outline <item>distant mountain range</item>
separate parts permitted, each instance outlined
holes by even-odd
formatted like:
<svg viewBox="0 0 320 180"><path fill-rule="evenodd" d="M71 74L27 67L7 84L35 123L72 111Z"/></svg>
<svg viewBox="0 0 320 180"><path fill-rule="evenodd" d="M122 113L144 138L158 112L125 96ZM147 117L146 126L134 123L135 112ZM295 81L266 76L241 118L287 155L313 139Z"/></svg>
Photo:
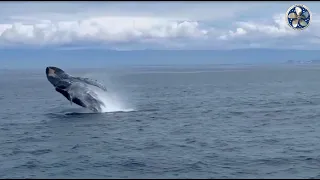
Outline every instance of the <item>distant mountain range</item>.
<svg viewBox="0 0 320 180"><path fill-rule="evenodd" d="M288 63L292 64L311 63L320 63L320 51L314 50L289 50L267 49L249 49L227 50L145 50L123 51L119 51L103 49L82 49L64 50L43 48L35 49L24 49L0 49L0 68L3 67L13 68L17 67L26 68L34 68L38 67L42 68L48 65L54 65L64 67L105 67L123 65L185 65L228 64L251 64Z"/></svg>
<svg viewBox="0 0 320 180"><path fill-rule="evenodd" d="M320 60L289 60L285 62L288 64L320 64Z"/></svg>

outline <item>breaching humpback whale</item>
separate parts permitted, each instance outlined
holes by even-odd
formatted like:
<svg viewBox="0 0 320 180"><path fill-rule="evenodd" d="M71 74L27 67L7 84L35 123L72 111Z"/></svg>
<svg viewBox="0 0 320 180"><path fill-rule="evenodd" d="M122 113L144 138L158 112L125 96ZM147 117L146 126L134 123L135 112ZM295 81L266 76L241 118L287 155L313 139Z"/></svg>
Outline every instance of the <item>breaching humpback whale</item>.
<svg viewBox="0 0 320 180"><path fill-rule="evenodd" d="M76 77L74 77L68 74L61 69L56 67L47 67L46 70L46 75L48 80L54 87L56 91L60 93L72 103L72 102L76 104L85 108L87 108L95 112L101 112L101 106L104 106L104 103L100 100L98 99L97 94L88 86L94 86L99 88L103 90L103 91L107 91L107 90L102 84L88 78Z"/></svg>

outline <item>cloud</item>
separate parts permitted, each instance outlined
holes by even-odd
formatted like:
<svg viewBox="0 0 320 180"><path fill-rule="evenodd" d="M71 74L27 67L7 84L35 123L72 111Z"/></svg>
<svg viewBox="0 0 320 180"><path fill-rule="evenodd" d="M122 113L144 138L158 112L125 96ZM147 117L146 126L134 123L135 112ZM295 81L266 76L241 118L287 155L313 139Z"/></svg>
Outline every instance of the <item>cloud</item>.
<svg viewBox="0 0 320 180"><path fill-rule="evenodd" d="M238 3L206 2L128 2L122 3L114 2L50 2L42 3L38 2L12 3L8 2L1 5L0 10L0 17L6 17L6 19L14 17L16 21L20 18L24 19L25 17L42 18L48 18L52 20L73 20L99 16L109 16L154 17L160 17L173 20L187 20L194 21L217 20L222 18L224 20L236 17L243 12L259 6L259 3Z"/></svg>
<svg viewBox="0 0 320 180"><path fill-rule="evenodd" d="M285 45L289 47L301 47L302 42L304 47L314 44L318 45L320 34L317 30L320 26L320 22L316 19L317 15L313 12L313 21L309 28L303 31L296 31L289 28L285 21L283 11L279 14L278 10L285 9L291 6L291 4L279 3L242 3L204 2L199 3L193 2L172 2L168 3L160 2L128 2L124 3L110 2L50 2L46 3L34 2L16 3L6 2L0 8L0 46L14 46L18 45L27 46L55 46L80 45L87 47L96 45L114 49L142 49L146 48L167 49L220 49L252 47L280 47ZM301 35L305 37L298 43L293 39ZM270 11L261 14L261 9L266 9L267 6Z"/></svg>
<svg viewBox="0 0 320 180"><path fill-rule="evenodd" d="M129 2L125 3L107 2L81 2L73 3L69 2L27 3L16 3L6 2L0 9L0 45L7 46L20 44L29 45L59 45L81 43L100 43L109 45L114 44L116 46L122 43L142 43L146 44L148 49L153 44L156 46L160 44L167 47L187 47L186 43L192 41L206 41L217 34L214 27L209 23L216 23L237 17L241 13L259 5L257 4L247 4L239 3L227 4L219 2L214 3L206 2L199 3L193 2L172 2L168 3L160 2Z"/></svg>
<svg viewBox="0 0 320 180"><path fill-rule="evenodd" d="M237 28L235 32L231 31L228 32L230 33L223 35L219 36L219 39L224 40L228 40L230 38L241 36L246 35L247 33L247 31L245 29L241 28Z"/></svg>
<svg viewBox="0 0 320 180"><path fill-rule="evenodd" d="M63 21L53 22L49 20L45 20L32 24L22 23L4 24L0 24L0 42L5 43L13 43L36 44L46 45L55 44L63 44L81 41L98 42L105 42L109 43L118 42L124 42L148 40L161 39L176 39L180 38L195 39L203 38L207 35L208 31L200 26L198 22L192 21L173 21L159 18L137 17L96 17L92 18L84 19L76 21Z"/></svg>
<svg viewBox="0 0 320 180"><path fill-rule="evenodd" d="M273 16L272 21L265 19L257 21L242 21L233 23L235 28L231 30L227 30L218 37L217 39L222 41L226 41L232 43L242 44L242 47L278 48L280 49L284 48L301 49L320 49L320 33L318 30L320 26L319 16L315 13L313 13L313 19L309 27L302 31L298 30L294 30L287 25L285 18L285 14L278 14Z"/></svg>
<svg viewBox="0 0 320 180"><path fill-rule="evenodd" d="M257 39L264 38L262 39L269 38L275 38L287 36L295 36L299 34L298 31L296 31L290 28L286 23L284 14L279 14L281 15L276 15L273 17L273 21L272 23L248 22L237 22L235 23L237 27L236 31L231 30L223 35L219 37L220 39L227 40L238 38Z"/></svg>

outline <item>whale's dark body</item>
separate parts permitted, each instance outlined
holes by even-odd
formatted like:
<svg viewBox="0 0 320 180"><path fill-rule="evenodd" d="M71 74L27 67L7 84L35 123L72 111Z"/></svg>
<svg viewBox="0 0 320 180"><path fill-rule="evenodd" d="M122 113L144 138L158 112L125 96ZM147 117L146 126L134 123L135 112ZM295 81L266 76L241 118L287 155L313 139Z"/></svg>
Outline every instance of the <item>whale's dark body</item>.
<svg viewBox="0 0 320 180"><path fill-rule="evenodd" d="M54 87L56 91L62 94L65 98L74 103L85 108L87 108L95 112L101 112L101 106L105 105L104 104L101 100L98 99L96 93L88 86L94 86L99 88L105 91L107 91L107 89L101 84L96 81L87 78L75 77L72 76L68 74L61 69L56 67L47 67L46 70L46 75L48 80Z"/></svg>

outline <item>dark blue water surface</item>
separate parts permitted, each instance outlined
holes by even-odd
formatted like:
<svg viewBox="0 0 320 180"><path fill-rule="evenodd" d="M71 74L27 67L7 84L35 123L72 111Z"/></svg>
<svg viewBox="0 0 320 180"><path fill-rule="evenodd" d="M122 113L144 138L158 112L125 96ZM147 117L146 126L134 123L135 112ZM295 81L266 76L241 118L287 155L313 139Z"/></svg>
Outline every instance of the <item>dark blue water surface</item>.
<svg viewBox="0 0 320 180"><path fill-rule="evenodd" d="M45 78L44 70L0 70L0 99L0 178L7 178L320 178L320 66L284 66L238 67L145 67L110 69L101 69L67 70L70 74L98 79L108 87L109 93L103 96L106 103L105 113L95 114L68 102L62 95L57 93Z"/></svg>

